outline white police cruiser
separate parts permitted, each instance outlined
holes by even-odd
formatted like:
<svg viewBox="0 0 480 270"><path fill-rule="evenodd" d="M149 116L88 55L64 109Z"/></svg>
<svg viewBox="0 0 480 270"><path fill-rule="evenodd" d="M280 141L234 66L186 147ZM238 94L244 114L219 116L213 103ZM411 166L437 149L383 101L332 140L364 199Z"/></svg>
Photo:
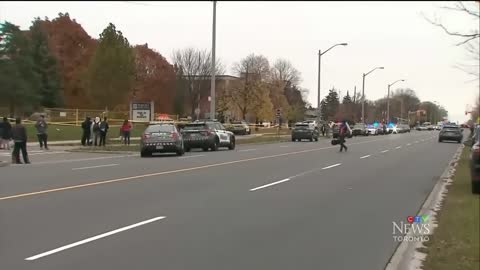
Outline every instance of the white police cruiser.
<svg viewBox="0 0 480 270"><path fill-rule="evenodd" d="M207 152L209 148L213 151L217 151L219 147L226 147L231 150L235 149L235 136L233 132L226 130L224 126L219 122L215 120L198 120L191 123L186 124L182 130L182 135L183 135L185 151L189 151L193 148L200 148Z"/></svg>

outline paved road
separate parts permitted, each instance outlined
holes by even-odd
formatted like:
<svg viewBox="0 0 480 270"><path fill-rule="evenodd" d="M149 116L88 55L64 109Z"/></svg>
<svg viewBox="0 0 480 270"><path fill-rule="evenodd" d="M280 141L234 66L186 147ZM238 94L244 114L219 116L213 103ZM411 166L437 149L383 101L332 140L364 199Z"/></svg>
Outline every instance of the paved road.
<svg viewBox="0 0 480 270"><path fill-rule="evenodd" d="M157 157L141 159L138 155L124 155L69 153L63 152L33 156L34 164L26 166L0 167L0 269L117 269L206 269L276 269L383 269L396 246L392 236L392 221L404 221L405 217L416 213L459 146L455 143L437 143L438 133L434 131L384 136L360 137L348 140L349 152L341 153L327 141L238 146L235 151L192 152L182 157Z"/></svg>

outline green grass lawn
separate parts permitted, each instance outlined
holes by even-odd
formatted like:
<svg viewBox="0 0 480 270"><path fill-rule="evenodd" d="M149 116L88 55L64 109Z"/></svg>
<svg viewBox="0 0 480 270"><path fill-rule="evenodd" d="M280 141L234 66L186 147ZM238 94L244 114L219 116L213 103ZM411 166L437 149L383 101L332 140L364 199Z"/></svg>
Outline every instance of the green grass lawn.
<svg viewBox="0 0 480 270"><path fill-rule="evenodd" d="M50 124L48 126L48 141L54 141L77 140L80 142L82 134L82 129L78 126L71 126ZM31 142L37 141L36 129L33 124L25 124L27 129L28 141ZM145 125L141 124L136 124L133 128L131 133L131 137L139 137L145 129ZM110 127L110 128L107 134L107 139L119 138L119 131L120 127Z"/></svg>
<svg viewBox="0 0 480 270"><path fill-rule="evenodd" d="M427 253L427 258L423 270L476 270L480 269L480 246L479 244L480 236L479 232L480 228L480 196L472 194L471 190L469 166L469 157L471 148L467 146L464 149L456 171L452 185L448 187L448 193L438 217L438 222L439 226L435 229L434 233L429 242L426 242L427 249L420 250Z"/></svg>

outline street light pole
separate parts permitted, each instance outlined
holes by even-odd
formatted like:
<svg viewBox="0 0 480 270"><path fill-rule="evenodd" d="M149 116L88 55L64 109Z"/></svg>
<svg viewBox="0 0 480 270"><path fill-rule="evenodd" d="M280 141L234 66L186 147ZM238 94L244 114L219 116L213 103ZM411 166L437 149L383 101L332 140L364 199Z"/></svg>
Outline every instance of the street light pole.
<svg viewBox="0 0 480 270"><path fill-rule="evenodd" d="M216 97L215 94L215 56L216 34L216 1L213 1L213 12L212 43L212 51L211 58L212 56L211 71L211 91L210 95L211 99L210 104L210 119L215 119L215 109L216 111L215 104Z"/></svg>
<svg viewBox="0 0 480 270"><path fill-rule="evenodd" d="M318 84L317 103L317 111L318 109L317 116L317 122L319 123L322 118L321 111L321 101L320 88L321 68L321 56L333 48L340 45L342 46L346 46L349 44L345 43L340 43L332 46L328 49L322 53L321 50L319 50L318 55Z"/></svg>
<svg viewBox="0 0 480 270"><path fill-rule="evenodd" d="M404 79L398 80L390 84L388 84L387 102L387 124L390 120L389 116L390 116L389 112L390 96L390 87L394 85L396 83L400 81L406 81Z"/></svg>
<svg viewBox="0 0 480 270"><path fill-rule="evenodd" d="M367 73L363 73L362 88L362 123L365 123L364 112L364 104L365 98L364 91L365 81L365 77L377 69L384 69L384 67L376 67Z"/></svg>

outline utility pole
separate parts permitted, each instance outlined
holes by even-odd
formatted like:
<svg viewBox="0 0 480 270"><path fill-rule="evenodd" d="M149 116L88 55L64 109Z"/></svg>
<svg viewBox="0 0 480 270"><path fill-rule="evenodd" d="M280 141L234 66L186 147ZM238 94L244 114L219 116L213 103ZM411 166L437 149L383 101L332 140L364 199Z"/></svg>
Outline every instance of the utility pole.
<svg viewBox="0 0 480 270"><path fill-rule="evenodd" d="M216 98L215 94L215 56L216 34L216 1L213 1L213 17L212 38L212 51L211 58L212 56L211 73L211 90L210 97L211 95L210 108L210 119L215 119L215 111L216 113L215 102Z"/></svg>

